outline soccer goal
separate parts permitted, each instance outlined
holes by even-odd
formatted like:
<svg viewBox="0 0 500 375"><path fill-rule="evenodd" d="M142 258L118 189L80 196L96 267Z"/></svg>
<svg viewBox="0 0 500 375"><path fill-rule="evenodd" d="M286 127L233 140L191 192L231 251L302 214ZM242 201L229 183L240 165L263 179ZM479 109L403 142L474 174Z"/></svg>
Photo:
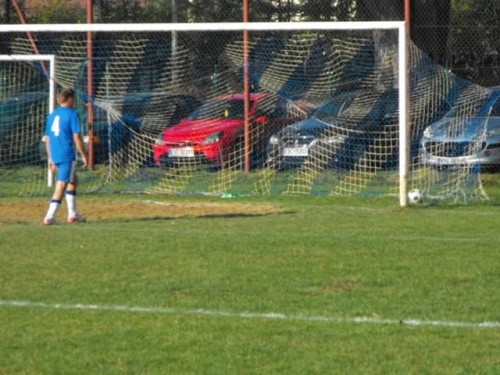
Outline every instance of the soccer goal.
<svg viewBox="0 0 500 375"><path fill-rule="evenodd" d="M0 94L1 105L0 110L1 117L0 122L0 131L2 135L0 142L2 152L0 156L0 166L38 166L43 156L43 134L46 116L55 109L56 84L55 79L55 55L31 55L13 54L11 55L0 55L0 77L1 81ZM53 183L53 173L47 167L47 186L51 187Z"/></svg>
<svg viewBox="0 0 500 375"><path fill-rule="evenodd" d="M492 92L455 77L407 42L405 22L283 23L29 25L0 26L0 50L9 55L33 55L33 42L41 53L54 55L57 63L53 77L58 86L76 88L79 99L78 110L82 119L92 123L89 133L95 164L93 170L82 173L84 190L121 191L143 191L170 194L248 195L393 196L405 207L409 190L419 189L424 196L453 199L482 197L481 183L474 162L454 163L455 148L472 156L482 148L481 135L459 145L439 137L433 126L452 111L456 118L443 124L447 131L460 133L465 119L478 113L488 106ZM22 72L8 75L9 80L29 86L29 77ZM0 165L0 174L13 169L8 160ZM37 37L33 40L26 36L28 31ZM12 123L11 127L23 127L28 125ZM88 31L93 36L90 49Z"/></svg>

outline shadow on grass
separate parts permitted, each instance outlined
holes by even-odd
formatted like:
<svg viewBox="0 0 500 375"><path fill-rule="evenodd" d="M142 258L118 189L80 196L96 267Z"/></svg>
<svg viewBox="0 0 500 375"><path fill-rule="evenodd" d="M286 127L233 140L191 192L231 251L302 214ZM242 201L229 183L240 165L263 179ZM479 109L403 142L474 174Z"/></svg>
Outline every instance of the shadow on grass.
<svg viewBox="0 0 500 375"><path fill-rule="evenodd" d="M274 216L292 215L298 213L295 211L283 211L279 212L257 213L234 213L218 214L196 215L186 215L174 217L172 216L162 216L140 217L121 217L97 219L89 219L88 225L89 224L125 223L136 222L156 222L191 219L202 219L206 220L215 219L231 219L254 218L258 218Z"/></svg>

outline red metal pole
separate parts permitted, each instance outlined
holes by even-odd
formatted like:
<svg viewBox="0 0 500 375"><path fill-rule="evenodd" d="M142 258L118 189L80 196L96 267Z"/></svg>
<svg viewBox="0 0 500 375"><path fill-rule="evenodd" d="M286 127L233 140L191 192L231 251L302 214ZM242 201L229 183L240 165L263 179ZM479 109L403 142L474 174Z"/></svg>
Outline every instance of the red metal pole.
<svg viewBox="0 0 500 375"><path fill-rule="evenodd" d="M21 8L17 0L12 0L17 13L22 24L26 24L27 23ZM36 41L33 35L33 33L28 31L27 34L29 40L35 53L36 54L40 54L40 52L37 46ZM45 64L44 62L41 62L41 65L46 77L53 78L55 77L50 77Z"/></svg>
<svg viewBox="0 0 500 375"><path fill-rule="evenodd" d="M405 0L405 19L406 23L407 35L409 38L411 35L411 0Z"/></svg>
<svg viewBox="0 0 500 375"><path fill-rule="evenodd" d="M244 29L243 36L243 49L244 71L244 114L245 118L244 129L244 151L245 155L244 160L244 169L246 173L250 173L250 161L251 147L250 136L251 138L250 129L251 122L250 115L250 80L249 57L249 31ZM243 23L249 23L249 0L243 0Z"/></svg>
<svg viewBox="0 0 500 375"><path fill-rule="evenodd" d="M87 75L88 97L88 143L89 165L89 169L93 171L94 165L94 109L93 105L94 91L94 83L93 60L93 34L89 31L87 34ZM87 0L87 23L92 24L94 20L93 13L93 0Z"/></svg>

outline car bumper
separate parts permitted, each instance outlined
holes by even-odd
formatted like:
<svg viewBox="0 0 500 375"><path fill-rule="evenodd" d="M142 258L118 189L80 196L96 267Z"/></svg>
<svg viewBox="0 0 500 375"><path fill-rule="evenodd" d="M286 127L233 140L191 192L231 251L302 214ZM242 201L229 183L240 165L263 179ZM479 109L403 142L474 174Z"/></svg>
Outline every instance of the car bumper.
<svg viewBox="0 0 500 375"><path fill-rule="evenodd" d="M500 143L486 143L481 146L479 150L471 155L456 156L442 155L437 155L428 151L423 144L421 148L422 151L420 161L423 163L433 166L449 166L472 165L483 165L487 166L494 165L500 165Z"/></svg>
<svg viewBox="0 0 500 375"><path fill-rule="evenodd" d="M210 164L221 164L223 160L223 149L217 144L210 145L196 145L192 147L193 151L192 156L173 156L171 152L173 150L183 149L185 147L173 147L166 145L155 145L154 150L154 160L156 165L187 165Z"/></svg>
<svg viewBox="0 0 500 375"><path fill-rule="evenodd" d="M268 154L267 163L268 165L279 164L280 167L287 168L299 167L308 160L315 163L323 164L327 167L332 167L338 163L338 156L337 154L339 146L334 144L326 144L314 142L308 145L303 145L301 150L303 153L307 149L307 155L287 155L284 150L286 147L275 145L272 147L268 147L267 154Z"/></svg>
<svg viewBox="0 0 500 375"><path fill-rule="evenodd" d="M440 157L431 155L424 153L421 159L421 162L433 166L449 166L472 165L500 165L500 156L484 156L480 155L460 157Z"/></svg>

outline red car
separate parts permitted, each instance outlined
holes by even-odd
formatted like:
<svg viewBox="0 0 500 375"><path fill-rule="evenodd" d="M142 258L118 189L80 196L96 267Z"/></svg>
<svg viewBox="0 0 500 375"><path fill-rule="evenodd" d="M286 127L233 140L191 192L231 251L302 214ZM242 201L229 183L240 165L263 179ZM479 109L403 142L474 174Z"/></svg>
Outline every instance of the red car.
<svg viewBox="0 0 500 375"><path fill-rule="evenodd" d="M205 103L187 118L181 120L179 124L165 129L159 136L154 147L154 160L157 165L167 166L175 164L208 164L214 166L221 166L226 163L233 162L240 166L243 161L244 137L244 94L236 94L218 97ZM288 125L296 121L298 117L289 114L286 100L274 95L261 93L252 93L250 97L250 116L252 120L250 132L252 166L257 165L265 160L265 150L270 137Z"/></svg>

